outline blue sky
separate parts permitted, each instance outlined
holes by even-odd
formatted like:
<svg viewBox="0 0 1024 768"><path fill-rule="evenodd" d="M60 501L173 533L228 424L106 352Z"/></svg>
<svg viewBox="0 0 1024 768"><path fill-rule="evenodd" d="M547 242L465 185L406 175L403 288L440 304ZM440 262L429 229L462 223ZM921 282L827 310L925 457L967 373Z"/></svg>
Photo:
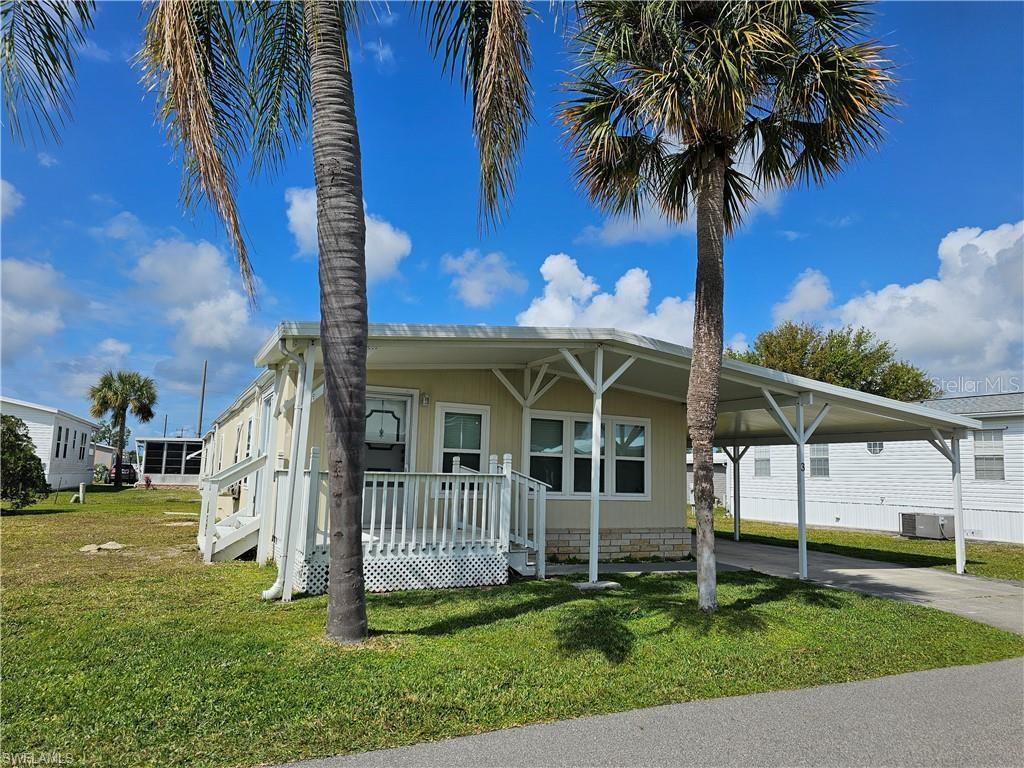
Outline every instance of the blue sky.
<svg viewBox="0 0 1024 768"><path fill-rule="evenodd" d="M180 171L129 58L139 45L142 14L137 4L102 3L81 60L74 117L60 144L18 145L5 132L2 145L3 393L85 413L85 390L105 365L130 367L155 376L161 394L158 421L136 433L158 431L166 412L170 430L194 426L201 360L210 359L209 417L216 413L258 372L250 365L255 349L278 320L317 317L317 289L311 211L312 174L308 145L293 151L280 176L239 183L240 207L261 286L259 311L247 313L220 226L209 212L183 213L178 201ZM903 104L882 148L824 187L766 194L726 250L726 337L737 346L784 318L868 325L953 389L1019 389L1022 364L1022 220L1024 216L1024 6L1016 3L891 3L878 6L874 32L892 47ZM354 68L369 230L371 321L616 325L688 344L695 243L691 228L671 228L651 215L635 226L603 217L576 191L554 116L570 59L543 3L534 30L536 108L511 213L497 230L482 237L477 227L476 158L461 89L441 76L406 5L393 2L390 17L365 24Z"/></svg>

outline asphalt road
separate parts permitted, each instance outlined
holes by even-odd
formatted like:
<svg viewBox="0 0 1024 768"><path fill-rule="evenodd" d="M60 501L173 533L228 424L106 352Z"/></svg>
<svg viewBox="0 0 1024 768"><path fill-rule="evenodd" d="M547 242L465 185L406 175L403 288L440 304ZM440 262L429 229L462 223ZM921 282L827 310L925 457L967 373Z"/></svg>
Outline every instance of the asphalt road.
<svg viewBox="0 0 1024 768"><path fill-rule="evenodd" d="M941 669L838 685L687 703L505 730L405 748L299 763L304 768L355 768L427 766L511 766L823 766L1024 766L1024 658L981 665Z"/></svg>

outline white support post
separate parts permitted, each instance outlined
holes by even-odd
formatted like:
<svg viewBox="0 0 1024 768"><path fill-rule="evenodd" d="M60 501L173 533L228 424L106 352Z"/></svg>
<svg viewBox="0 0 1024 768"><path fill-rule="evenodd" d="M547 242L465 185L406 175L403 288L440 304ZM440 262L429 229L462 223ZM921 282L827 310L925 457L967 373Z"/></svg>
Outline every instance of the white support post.
<svg viewBox="0 0 1024 768"><path fill-rule="evenodd" d="M959 438L954 434L950 441L952 460L952 483L953 505L954 510L956 573L961 574L965 573L966 563L966 556L965 535L962 502L962 483L961 460Z"/></svg>
<svg viewBox="0 0 1024 768"><path fill-rule="evenodd" d="M534 392L531 386L531 372L528 366L524 371L524 391L527 397L521 404L521 471L525 474L529 474L529 461L531 420L530 409ZM537 382L543 377L543 368Z"/></svg>
<svg viewBox="0 0 1024 768"><path fill-rule="evenodd" d="M598 581L599 534L600 518L600 461L603 387L603 347L599 345L595 352L594 375L592 383L593 399L592 421L591 478L590 542L589 553L589 580L592 584Z"/></svg>
<svg viewBox="0 0 1024 768"><path fill-rule="evenodd" d="M512 509L512 455L506 452L503 456L502 472L504 476L502 480L501 491L499 527L499 546L502 552L508 552Z"/></svg>
<svg viewBox="0 0 1024 768"><path fill-rule="evenodd" d="M799 578L803 580L807 579L806 514L806 492L804 452L806 437L804 426L804 408L802 400L798 400L796 407L796 436L797 484L798 550L798 566Z"/></svg>
<svg viewBox="0 0 1024 768"><path fill-rule="evenodd" d="M261 471L259 490L261 496L258 509L260 524L257 547L256 562L259 567L266 565L271 555L271 545L276 523L276 491L275 487L276 467L269 460ZM272 456L277 447L277 433L279 417L277 406L282 393L283 383L285 379L285 366L279 366L275 373L273 393L268 417L266 450Z"/></svg>
<svg viewBox="0 0 1024 768"><path fill-rule="evenodd" d="M732 464L733 482L733 523L734 533L733 537L735 541L740 541L741 525L741 519L740 508L741 502L740 479L740 461L747 451L749 447L744 447L741 451L738 446L734 445L731 453L727 447L723 449L730 460Z"/></svg>
<svg viewBox="0 0 1024 768"><path fill-rule="evenodd" d="M320 449L314 446L310 453L309 478L305 511L305 536L297 538L304 543L304 552L307 556L313 549L315 543L319 513L320 465Z"/></svg>
<svg viewBox="0 0 1024 768"><path fill-rule="evenodd" d="M288 500L288 508L286 515L287 547L292 551L286 554L286 566L284 576L284 589L280 599L287 602L291 600L295 571L298 565L293 552L300 546L295 535L297 520L303 513L302 501L304 489L301 481L304 473L303 460L307 452L315 362L315 344L311 343L302 354L303 366L300 377L301 391L297 393L297 422L294 426L292 457L288 470L291 476L290 488L292 492Z"/></svg>

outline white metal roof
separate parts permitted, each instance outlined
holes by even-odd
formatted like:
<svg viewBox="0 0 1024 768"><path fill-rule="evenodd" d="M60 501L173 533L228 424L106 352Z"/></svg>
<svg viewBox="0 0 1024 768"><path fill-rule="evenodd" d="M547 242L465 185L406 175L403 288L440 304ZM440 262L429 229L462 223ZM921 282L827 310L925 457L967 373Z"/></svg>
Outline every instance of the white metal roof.
<svg viewBox="0 0 1024 768"><path fill-rule="evenodd" d="M692 352L690 348L614 329L395 324L370 324L368 363L369 369L500 369L504 371L548 366L548 371L574 381L578 378L558 350L567 349L590 371L597 346L604 347L606 371L614 371L630 356L636 361L616 382L615 387L685 403ZM826 404L832 406L809 442L818 443L928 439L936 428L946 438L983 425L974 419L913 403L901 402L726 358L722 364L716 445L765 445L790 443L787 435L769 412L761 390L770 391L792 423L797 397L803 400L809 424ZM278 341L291 340L293 348L319 337L319 322L282 322L259 351L254 362L260 367L283 362Z"/></svg>
<svg viewBox="0 0 1024 768"><path fill-rule="evenodd" d="M55 414L65 418L73 420L86 425L94 429L98 429L99 425L97 423L58 408L30 402L17 399L6 396L1 396L0 402L7 403L28 408L42 412L47 413Z"/></svg>

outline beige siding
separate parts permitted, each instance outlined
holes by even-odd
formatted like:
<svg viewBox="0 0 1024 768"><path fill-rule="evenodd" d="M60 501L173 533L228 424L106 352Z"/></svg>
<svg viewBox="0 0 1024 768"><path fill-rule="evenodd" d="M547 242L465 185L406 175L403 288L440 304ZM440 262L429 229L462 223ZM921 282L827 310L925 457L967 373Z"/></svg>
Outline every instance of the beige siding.
<svg viewBox="0 0 1024 768"><path fill-rule="evenodd" d="M680 527L685 525L685 410L681 404L614 389L603 398L605 415L647 418L651 420L651 433L648 439L651 452L651 501L602 499L602 528L659 527ZM436 471L434 452L436 405L440 402L490 406L489 442L486 454L512 454L514 468L522 471L522 418L520 406L491 371L372 371L368 373L368 385L408 389L429 395L429 406L418 406L414 462L413 470ZM577 382L561 380L534 407L539 410L564 411L589 414L592 400L589 390ZM558 528L578 528L589 526L589 499L552 499L548 505L548 526ZM324 447L324 401L321 397L311 409L310 446ZM289 408L279 422L279 450L287 452L291 427L284 420L291 415ZM521 385L521 377L509 371L509 379ZM301 462L308 465L308 452Z"/></svg>

